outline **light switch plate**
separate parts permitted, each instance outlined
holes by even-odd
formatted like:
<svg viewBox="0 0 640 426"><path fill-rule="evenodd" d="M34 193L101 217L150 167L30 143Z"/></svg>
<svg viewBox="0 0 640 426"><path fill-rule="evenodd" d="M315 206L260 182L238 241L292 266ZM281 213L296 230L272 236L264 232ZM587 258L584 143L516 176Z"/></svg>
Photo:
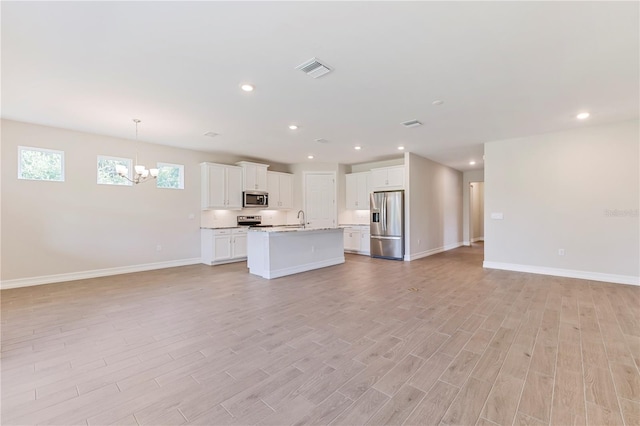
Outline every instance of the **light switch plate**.
<svg viewBox="0 0 640 426"><path fill-rule="evenodd" d="M495 213L491 213L491 219L498 220L503 220L504 216L503 213L499 212L493 212Z"/></svg>

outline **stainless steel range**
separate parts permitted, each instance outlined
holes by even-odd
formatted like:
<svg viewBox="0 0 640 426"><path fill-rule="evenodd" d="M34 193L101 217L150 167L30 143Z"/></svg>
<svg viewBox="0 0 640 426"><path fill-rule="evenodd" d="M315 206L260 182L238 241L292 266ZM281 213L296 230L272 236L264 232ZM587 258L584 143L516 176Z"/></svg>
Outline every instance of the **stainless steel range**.
<svg viewBox="0 0 640 426"><path fill-rule="evenodd" d="M271 227L274 225L263 225L261 220L261 216L259 215L251 215L249 216L237 216L237 224L238 226L261 227Z"/></svg>

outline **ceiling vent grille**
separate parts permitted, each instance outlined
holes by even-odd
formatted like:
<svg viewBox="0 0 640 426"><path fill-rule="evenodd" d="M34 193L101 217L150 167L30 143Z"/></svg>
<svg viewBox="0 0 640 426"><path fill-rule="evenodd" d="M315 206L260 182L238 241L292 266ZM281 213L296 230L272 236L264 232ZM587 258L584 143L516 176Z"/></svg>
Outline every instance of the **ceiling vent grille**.
<svg viewBox="0 0 640 426"><path fill-rule="evenodd" d="M420 125L424 124L419 121L414 119L415 120L411 120L400 123L406 127L413 127L422 126Z"/></svg>
<svg viewBox="0 0 640 426"><path fill-rule="evenodd" d="M296 67L298 69L302 71L313 78L318 78L332 71L332 69L326 65L322 63L316 58L313 58Z"/></svg>
<svg viewBox="0 0 640 426"><path fill-rule="evenodd" d="M327 139L321 138L319 138L314 141L320 143L325 144L329 142Z"/></svg>
<svg viewBox="0 0 640 426"><path fill-rule="evenodd" d="M212 131L211 131L204 133L204 136L211 137L213 138L214 137L218 136L219 134Z"/></svg>

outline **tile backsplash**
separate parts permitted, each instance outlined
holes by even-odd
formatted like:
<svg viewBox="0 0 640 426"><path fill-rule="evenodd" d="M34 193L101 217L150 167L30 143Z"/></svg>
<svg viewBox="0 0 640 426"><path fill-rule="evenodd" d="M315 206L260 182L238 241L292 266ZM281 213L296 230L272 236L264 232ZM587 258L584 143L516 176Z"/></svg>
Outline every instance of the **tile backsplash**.
<svg viewBox="0 0 640 426"><path fill-rule="evenodd" d="M269 210L247 209L241 210L205 210L201 211L201 227L231 227L237 225L237 216L242 215L260 215L262 218L262 224L271 225L280 225L287 224L287 211Z"/></svg>

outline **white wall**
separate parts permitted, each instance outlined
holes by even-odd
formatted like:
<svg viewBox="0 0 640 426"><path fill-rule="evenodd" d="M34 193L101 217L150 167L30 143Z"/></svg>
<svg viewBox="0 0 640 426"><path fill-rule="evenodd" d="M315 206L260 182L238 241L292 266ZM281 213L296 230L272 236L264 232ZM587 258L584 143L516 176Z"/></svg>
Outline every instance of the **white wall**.
<svg viewBox="0 0 640 426"><path fill-rule="evenodd" d="M411 260L430 255L462 245L462 187L463 177L461 172L412 153L406 153L404 162L406 167L405 174L408 178L406 185L406 207L408 211L408 218L406 253L406 258Z"/></svg>
<svg viewBox="0 0 640 426"><path fill-rule="evenodd" d="M470 233L470 211L471 211L469 203L470 199L470 194L469 189L472 182L484 182L484 170L474 170L472 171L467 171L463 173L463 193L462 197L463 201L463 241L464 245L470 245L471 240Z"/></svg>
<svg viewBox="0 0 640 426"><path fill-rule="evenodd" d="M484 182L473 182L470 187L471 197L471 213L470 211L471 219L471 232L472 242L484 239Z"/></svg>
<svg viewBox="0 0 640 426"><path fill-rule="evenodd" d="M597 280L637 284L640 273L639 200L640 140L638 120L615 124L494 142L485 144L485 266ZM491 211L504 213L504 220L491 220ZM565 256L559 256L557 249L565 249ZM617 211L616 215L606 215L611 211Z"/></svg>
<svg viewBox="0 0 640 426"><path fill-rule="evenodd" d="M218 155L7 120L2 120L1 173L2 220L1 225L1 278L3 287L43 282L52 282L73 276L105 275L107 270L124 272L138 268L198 262L200 255L200 162L207 161L232 164L243 159L237 157ZM140 163L150 167L160 161L185 165L185 190L159 189L153 181L129 187L96 185L96 167L97 155L134 158L137 152ZM65 151L65 182L17 180L17 149L19 145L54 149ZM157 245L163 246L161 251L156 250Z"/></svg>
<svg viewBox="0 0 640 426"><path fill-rule="evenodd" d="M349 166L348 173L353 173L369 171L374 168L390 167L392 166L403 165L405 160L403 156L396 159L364 163L356 164Z"/></svg>

